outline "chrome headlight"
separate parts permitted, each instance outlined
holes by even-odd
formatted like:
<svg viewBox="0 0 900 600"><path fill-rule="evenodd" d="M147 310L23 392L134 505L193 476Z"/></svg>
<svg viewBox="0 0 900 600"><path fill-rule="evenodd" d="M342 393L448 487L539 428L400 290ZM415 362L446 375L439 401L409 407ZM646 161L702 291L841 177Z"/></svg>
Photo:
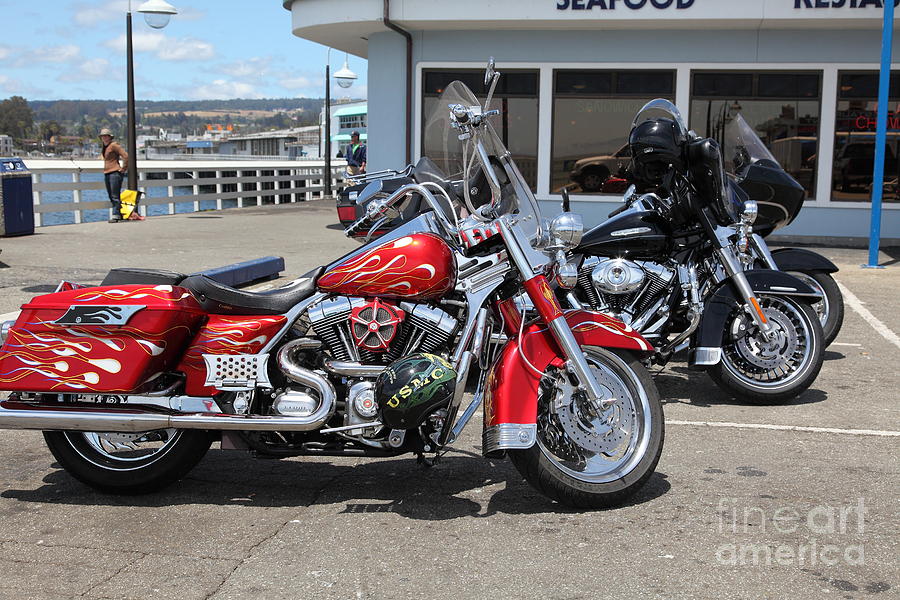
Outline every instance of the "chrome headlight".
<svg viewBox="0 0 900 600"><path fill-rule="evenodd" d="M551 221L549 229L552 242L554 245L559 244L568 249L577 247L581 241L584 231L584 227L582 218L580 214L569 212L565 212L558 215Z"/></svg>
<svg viewBox="0 0 900 600"><path fill-rule="evenodd" d="M758 203L754 200L750 199L745 201L741 215L741 221L748 226L754 223L758 215Z"/></svg>

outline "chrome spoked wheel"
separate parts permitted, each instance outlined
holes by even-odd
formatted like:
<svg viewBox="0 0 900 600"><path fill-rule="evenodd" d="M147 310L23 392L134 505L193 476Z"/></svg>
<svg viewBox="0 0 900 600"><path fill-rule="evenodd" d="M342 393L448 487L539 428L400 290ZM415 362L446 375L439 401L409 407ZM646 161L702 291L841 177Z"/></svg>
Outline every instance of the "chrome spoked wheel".
<svg viewBox="0 0 900 600"><path fill-rule="evenodd" d="M135 494L155 491L170 484L183 476L200 461L210 447L212 437L207 431L164 429L141 433L124 433L53 431L43 432L48 447L61 465L75 478L92 487L105 492L121 494Z"/></svg>
<svg viewBox="0 0 900 600"><path fill-rule="evenodd" d="M182 433L174 428L141 433L116 433L100 432L68 433L70 437L81 435L91 452L81 452L85 459L101 467L122 469L140 468L160 458L169 449L176 444ZM73 443L77 451L82 444Z"/></svg>
<svg viewBox="0 0 900 600"><path fill-rule="evenodd" d="M605 483L620 479L633 470L647 451L651 429L649 397L640 382L628 372L627 365L614 355L602 356L595 350L587 349L585 354L592 371L598 382L616 402L600 412L594 408L583 392L577 391L565 373L559 371L546 375L542 385L542 395L539 400L538 443L541 450L561 471L578 480L588 483Z"/></svg>

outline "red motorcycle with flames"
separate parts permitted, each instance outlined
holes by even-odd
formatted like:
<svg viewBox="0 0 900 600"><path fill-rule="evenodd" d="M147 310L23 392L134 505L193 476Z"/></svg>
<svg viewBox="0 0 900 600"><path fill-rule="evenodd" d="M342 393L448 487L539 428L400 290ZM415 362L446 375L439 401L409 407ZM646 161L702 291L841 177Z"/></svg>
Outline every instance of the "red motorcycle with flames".
<svg viewBox="0 0 900 600"><path fill-rule="evenodd" d="M274 292L251 293L226 287L202 275L186 277L165 271L115 270L100 288L63 283L57 292L32 299L15 322L4 323L0 363L0 389L12 392L0 405L0 428L42 430L52 454L71 475L103 492L142 493L161 488L187 473L217 439L225 449L248 449L265 456L394 456L412 451L427 460L445 451L483 404L483 454L492 457L508 455L525 478L546 495L566 505L589 508L619 503L646 482L657 464L663 444L663 415L658 393L639 359L653 351L651 345L624 323L596 312L560 309L547 278L566 268L564 251L577 245L582 231L577 216L565 213L549 224L541 220L536 200L489 122L491 112L459 81L445 90L439 108L448 148L445 164L456 160L463 185L453 189L433 183L410 183L384 198L376 181L360 195L368 210L349 233L377 223L413 197L421 198L429 210L385 236ZM468 192L477 178L491 190L489 201L477 207ZM525 291L539 314L526 321L515 300ZM510 340L501 346L491 343L493 333L502 329ZM466 409L459 413L467 386L475 391ZM490 65L486 78L492 90L499 76Z"/></svg>

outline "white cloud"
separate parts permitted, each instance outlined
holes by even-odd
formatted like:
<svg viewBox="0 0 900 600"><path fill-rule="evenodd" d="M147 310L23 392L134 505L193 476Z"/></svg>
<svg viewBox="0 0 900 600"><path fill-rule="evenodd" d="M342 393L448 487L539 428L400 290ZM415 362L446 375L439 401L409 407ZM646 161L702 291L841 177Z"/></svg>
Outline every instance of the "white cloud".
<svg viewBox="0 0 900 600"><path fill-rule="evenodd" d="M224 64L220 69L221 72L229 76L234 77L245 78L250 77L258 79L267 75L269 71L269 67L272 61L272 57L255 57L247 59L239 60L229 63Z"/></svg>
<svg viewBox="0 0 900 600"><path fill-rule="evenodd" d="M42 46L23 53L16 62L14 66L25 66L36 62L57 63L68 63L73 62L79 59L81 55L81 51L79 47L74 45L70 45Z"/></svg>
<svg viewBox="0 0 900 600"><path fill-rule="evenodd" d="M193 38L171 38L160 32L141 32L133 34L132 40L134 52L147 52L155 54L160 60L175 61L190 61L209 60L215 56L214 46L210 43ZM116 51L125 52L126 46L126 36L123 34L109 41L104 45Z"/></svg>
<svg viewBox="0 0 900 600"><path fill-rule="evenodd" d="M58 79L67 82L82 81L101 80L110 78L110 65L109 60L102 58L87 60L79 66L76 70L63 73Z"/></svg>
<svg viewBox="0 0 900 600"><path fill-rule="evenodd" d="M74 19L77 24L83 26L93 26L105 21L120 20L126 13L128 6L128 0L110 0L101 5L81 3L73 5Z"/></svg>
<svg viewBox="0 0 900 600"><path fill-rule="evenodd" d="M176 61L190 61L209 60L215 56L214 48L212 44L204 41L192 38L175 39L162 46L157 53L158 57L163 60Z"/></svg>
<svg viewBox="0 0 900 600"><path fill-rule="evenodd" d="M0 60L2 60L6 58L10 55L10 49L9 47L0 45Z"/></svg>
<svg viewBox="0 0 900 600"><path fill-rule="evenodd" d="M253 98L261 98L265 96L258 92L256 86L245 82L222 79L216 79L209 83L201 85L198 85L188 91L191 98L200 100L205 99Z"/></svg>
<svg viewBox="0 0 900 600"><path fill-rule="evenodd" d="M313 82L307 77L300 76L300 77L287 78L279 81L279 85L284 88L290 90L307 89L313 87Z"/></svg>

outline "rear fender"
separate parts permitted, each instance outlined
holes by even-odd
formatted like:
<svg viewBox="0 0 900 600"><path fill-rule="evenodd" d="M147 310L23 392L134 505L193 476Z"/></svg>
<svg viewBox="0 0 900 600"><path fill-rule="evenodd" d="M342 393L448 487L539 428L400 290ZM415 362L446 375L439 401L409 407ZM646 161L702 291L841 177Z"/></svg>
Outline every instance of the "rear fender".
<svg viewBox="0 0 900 600"><path fill-rule="evenodd" d="M833 273L839 270L835 264L823 256L817 253L806 249L798 248L782 248L771 252L773 258L779 270L784 271L815 272Z"/></svg>
<svg viewBox="0 0 900 600"><path fill-rule="evenodd" d="M533 322L524 328L521 340L522 354L519 350L518 336L509 340L489 372L484 400L483 451L485 455L508 449L532 447L536 438L537 403L541 374L551 366L562 367L566 362L547 325L542 322ZM650 354L654 348L639 333L621 321L600 313L582 310L570 310L563 313L579 345L626 349L641 354Z"/></svg>
<svg viewBox="0 0 900 600"><path fill-rule="evenodd" d="M695 333L689 360L689 366L697 368L705 368L718 364L721 357L721 347L727 320L735 307L743 303L743 299L739 299L733 285L726 279L711 293L704 306L701 323ZM748 282L755 294L762 294L790 296L801 302L813 304L821 299L821 294L805 282L788 273L765 269L745 271Z"/></svg>

